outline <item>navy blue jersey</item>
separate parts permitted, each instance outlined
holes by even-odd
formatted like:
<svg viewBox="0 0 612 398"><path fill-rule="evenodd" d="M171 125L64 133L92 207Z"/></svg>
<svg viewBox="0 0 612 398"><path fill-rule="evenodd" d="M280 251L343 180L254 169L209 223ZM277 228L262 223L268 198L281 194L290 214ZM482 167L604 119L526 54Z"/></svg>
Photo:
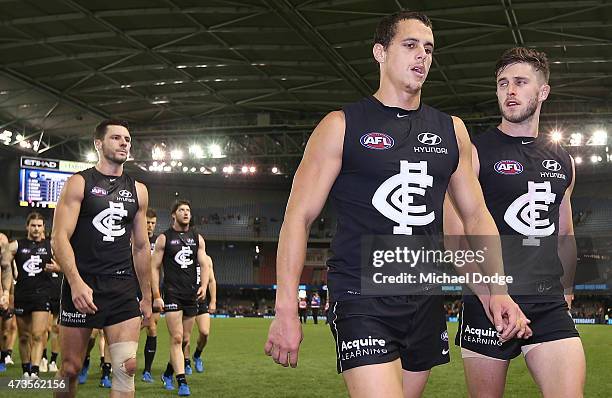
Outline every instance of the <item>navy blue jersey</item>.
<svg viewBox="0 0 612 398"><path fill-rule="evenodd" d="M48 294L51 288L50 273L44 271L46 264L51 263L52 256L51 245L49 240L44 239L38 242L27 239L19 239L17 242L17 251L14 258L17 270L17 274L15 288L15 295L19 297L42 294Z"/></svg>
<svg viewBox="0 0 612 398"><path fill-rule="evenodd" d="M413 111L385 106L371 95L343 108L346 122L341 169L330 193L331 200L338 213L337 228L331 247L333 255L328 261L328 280L331 296L334 301L349 299L360 295L361 251L361 238L366 235L415 235L438 236L442 233L442 216L444 197L450 178L458 164L459 152L451 116L423 104Z"/></svg>
<svg viewBox="0 0 612 398"><path fill-rule="evenodd" d="M133 275L133 266L131 240L133 221L139 207L135 180L125 173L120 176L105 176L93 167L78 173L85 179L84 196L75 230L71 238L71 243L74 250L77 268L81 274L102 275Z"/></svg>
<svg viewBox="0 0 612 398"><path fill-rule="evenodd" d="M543 137L513 137L505 134L495 127L473 139L473 143L477 150L480 164L479 179L487 206L496 224L502 239L505 274L513 276L515 282L509 285L510 293L515 293L517 301L526 302L540 301L544 296L537 297L536 291L527 287L539 285L553 287L560 294L560 278L563 274L563 269L557 253L559 225L559 208L566 191L572 181L572 164L569 154L559 145L551 142ZM516 295L520 291L526 294ZM535 293L534 297L526 293Z"/></svg>
<svg viewBox="0 0 612 398"><path fill-rule="evenodd" d="M200 286L200 269L197 254L199 247L199 234L192 230L180 232L171 228L162 233L165 235L166 241L162 263L163 265L163 284L165 290L173 293L174 295L187 296L195 294Z"/></svg>

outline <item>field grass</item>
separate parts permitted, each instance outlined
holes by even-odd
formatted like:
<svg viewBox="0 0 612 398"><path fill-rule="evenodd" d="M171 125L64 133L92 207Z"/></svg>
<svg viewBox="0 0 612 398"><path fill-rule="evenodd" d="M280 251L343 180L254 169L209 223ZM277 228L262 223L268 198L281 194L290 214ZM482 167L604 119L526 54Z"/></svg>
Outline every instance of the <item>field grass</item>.
<svg viewBox="0 0 612 398"><path fill-rule="evenodd" d="M270 320L260 319L213 319L211 339L204 353L206 372L188 376L193 397L344 397L346 393L342 379L335 371L335 348L329 328L321 322L315 326L311 322L304 327L304 340L300 354L300 362L297 369L286 369L275 364L262 353ZM603 397L612 395L612 326L586 325L579 327L587 357L587 378L586 397ZM452 360L450 364L434 368L424 396L434 398L467 396L458 348L451 344ZM142 397L177 397L177 391L163 391L159 377L164 368L168 357L166 328L163 319L159 326L158 349L153 368L155 384L142 383L138 377L136 383L136 395ZM506 397L538 397L539 393L529 374L522 358L518 358L510 365ZM109 391L96 386L100 376L98 347L92 353L90 377L87 383L79 388L79 396L91 398L108 396ZM0 397L36 397L50 396L49 392L20 392L0 390ZM2 377L20 377L19 355L15 349L15 362ZM143 364L142 349L144 342L144 332L139 347L139 364ZM457 324L450 323L449 334L453 341ZM42 374L46 378L52 375Z"/></svg>

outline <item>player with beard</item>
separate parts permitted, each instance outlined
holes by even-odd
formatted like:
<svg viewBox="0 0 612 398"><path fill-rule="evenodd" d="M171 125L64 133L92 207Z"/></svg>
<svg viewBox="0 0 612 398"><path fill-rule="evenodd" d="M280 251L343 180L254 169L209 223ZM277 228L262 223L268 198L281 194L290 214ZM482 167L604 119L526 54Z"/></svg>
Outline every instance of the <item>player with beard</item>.
<svg viewBox="0 0 612 398"><path fill-rule="evenodd" d="M147 336L144 348L144 353L145 363L142 375L142 381L149 383L153 383L153 378L151 372L152 364L155 356L157 345L157 325L160 318L160 314L159 311L154 311L151 317L149 324L146 328ZM154 233L156 228L157 218L156 212L151 208L149 208L146 213L147 227L147 231L152 255L154 250L157 237Z"/></svg>
<svg viewBox="0 0 612 398"><path fill-rule="evenodd" d="M64 273L60 311L60 340L61 364L58 376L69 378L69 392L56 392L56 397L75 397L78 375L84 360L92 328L102 328L110 351L114 374L110 397L133 397L137 348L142 314L146 326L151 315L150 250L146 230L146 212L148 204L147 188L126 173L123 165L128 159L132 142L127 122L119 120L104 120L94 130L94 143L99 159L95 167L77 173L69 178L62 191L55 213L52 237L54 253ZM143 295L139 303L136 296L138 284Z"/></svg>
<svg viewBox="0 0 612 398"><path fill-rule="evenodd" d="M198 301L205 298L209 275L204 238L190 227L192 216L190 203L185 200L178 200L173 206L171 210L173 221L171 228L159 235L155 243L152 262L153 266L152 281L154 304L155 309L163 308L170 339L170 360L162 377L162 381L166 390L173 390L172 374L176 372L179 396L187 396L191 393L185 377L185 362L183 342L183 336L192 330L198 307ZM163 300L160 296L159 288L160 272L163 265Z"/></svg>
<svg viewBox="0 0 612 398"><path fill-rule="evenodd" d="M336 343L338 372L342 374L351 397L416 397L422 394L431 368L449 361L448 339L441 291L434 295L422 290L416 294L390 295L382 288L378 294L365 294L361 291L362 271L362 237L377 235L416 235L436 242L442 233L442 210L446 189L457 204L467 229L471 235L492 236L485 264L487 275L503 274L500 243L494 222L486 208L480 188L471 168L470 140L462 121L421 103L421 90L431 66L434 41L431 22L423 13L404 11L382 18L376 30L372 54L379 65L380 77L379 89L375 94L327 115L313 131L294 179L279 240L277 259L276 315L270 327L265 351L275 362L284 366L297 366L302 331L297 314L297 291L304 263L309 230L329 195L338 212L338 228L332 243L333 256L328 261L328 288L331 296L330 324ZM494 316L496 328L506 338L526 332L526 320L508 294L505 286L491 284L494 293L486 310ZM360 350L360 342L366 342L368 350ZM394 187L398 188L393 195L388 192Z"/></svg>
<svg viewBox="0 0 612 398"><path fill-rule="evenodd" d="M539 120L542 104L550 94L548 61L545 53L533 49L517 47L507 50L496 64L497 99L502 116L501 124L473 139L472 157L473 167L482 187L486 203L501 234L505 273L515 279L508 290L531 322L532 336L525 340L514 339L503 343L474 337L475 330L486 331L494 327L473 295L465 295L456 344L461 347L466 379L470 396L481 397L503 397L509 361L523 353L527 366L544 397L582 397L585 380L585 359L582 344L569 312L577 257L570 198L574 186L575 172L572 157L557 143L551 142L540 133ZM445 232L450 235L462 235L467 233L449 201L445 211ZM480 301L486 305L489 296L480 294ZM478 272L474 264L469 264L470 272ZM462 241L463 248L468 247L467 242ZM476 287L487 290L486 286Z"/></svg>
<svg viewBox="0 0 612 398"><path fill-rule="evenodd" d="M39 379L39 368L44 347L46 329L48 325L50 306L49 292L51 287L49 273L43 271L49 264L54 265L50 242L44 238L44 218L40 213L34 212L28 215L26 222L27 238L11 242L3 253L2 264L4 269L15 261L17 271L15 289L15 314L17 318L17 327L19 335L19 346L24 378Z"/></svg>

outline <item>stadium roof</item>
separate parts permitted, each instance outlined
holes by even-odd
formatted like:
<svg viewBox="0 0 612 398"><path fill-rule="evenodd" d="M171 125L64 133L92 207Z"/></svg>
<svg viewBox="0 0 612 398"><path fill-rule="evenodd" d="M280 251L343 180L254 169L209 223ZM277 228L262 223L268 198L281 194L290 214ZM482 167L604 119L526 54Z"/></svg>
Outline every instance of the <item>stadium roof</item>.
<svg viewBox="0 0 612 398"><path fill-rule="evenodd" d="M208 136L237 136L251 140L236 146L247 155L265 154L274 146L280 147L278 154L300 154L306 137L322 114L376 90L379 74L371 53L372 35L379 17L409 7L426 12L433 21L436 46L434 62L424 89L424 102L461 117L473 126L492 124L499 118L494 93L493 66L502 51L518 44L546 50L552 64L551 77L552 93L544 108L544 120L565 125L609 122L612 113L612 2L605 0L546 1L505 0L375 1L337 0L204 0L108 0L101 2L78 0L0 0L0 127L21 131L54 148L89 137L93 125L103 117L126 118L132 122L135 137L154 140Z"/></svg>

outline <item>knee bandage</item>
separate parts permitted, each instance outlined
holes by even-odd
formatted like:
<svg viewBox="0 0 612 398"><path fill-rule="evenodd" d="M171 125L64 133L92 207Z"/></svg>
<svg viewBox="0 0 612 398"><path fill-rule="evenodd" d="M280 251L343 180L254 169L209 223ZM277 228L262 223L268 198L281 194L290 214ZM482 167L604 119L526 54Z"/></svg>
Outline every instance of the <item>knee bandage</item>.
<svg viewBox="0 0 612 398"><path fill-rule="evenodd" d="M111 357L111 361L113 372L113 378L112 389L121 392L130 392L135 390L134 382L135 364L130 375L126 367L126 363L131 359L135 361L136 357L138 343L135 341L126 341L124 342L114 343L109 346Z"/></svg>

